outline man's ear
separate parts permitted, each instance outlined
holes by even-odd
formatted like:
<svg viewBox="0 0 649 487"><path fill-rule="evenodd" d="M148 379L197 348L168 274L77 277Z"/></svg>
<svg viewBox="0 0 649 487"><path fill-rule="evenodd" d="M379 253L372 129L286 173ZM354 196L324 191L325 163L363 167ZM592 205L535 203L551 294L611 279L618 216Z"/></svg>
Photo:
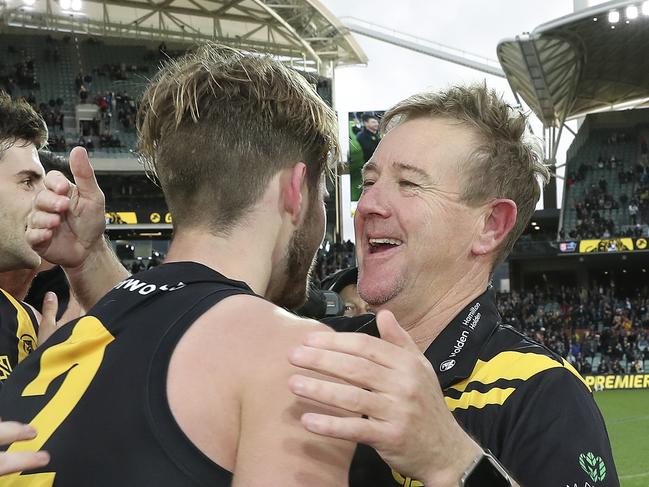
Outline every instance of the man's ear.
<svg viewBox="0 0 649 487"><path fill-rule="evenodd" d="M517 212L517 207L514 201L507 199L496 199L489 204L483 226L479 235L472 247L472 251L474 255L483 255L491 253L498 248L514 226L516 222Z"/></svg>
<svg viewBox="0 0 649 487"><path fill-rule="evenodd" d="M291 168L287 169L286 177L282 179L282 190L284 206L284 210L291 216L292 223L297 225L299 222L307 201L306 194L307 190L306 177L307 169L304 163L300 162Z"/></svg>

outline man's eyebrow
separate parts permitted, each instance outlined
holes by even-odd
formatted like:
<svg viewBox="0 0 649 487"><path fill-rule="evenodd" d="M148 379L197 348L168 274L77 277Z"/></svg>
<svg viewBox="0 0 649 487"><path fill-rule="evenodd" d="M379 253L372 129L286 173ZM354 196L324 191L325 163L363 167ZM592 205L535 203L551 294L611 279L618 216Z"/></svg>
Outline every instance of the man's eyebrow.
<svg viewBox="0 0 649 487"><path fill-rule="evenodd" d="M28 177L33 180L36 181L40 181L44 176L40 173L33 170L22 170L17 173L16 172L16 176L20 178L24 177Z"/></svg>
<svg viewBox="0 0 649 487"><path fill-rule="evenodd" d="M433 184L434 182L433 177L424 170L416 166L406 163L402 163L398 162L393 165L398 169L402 171L408 171L416 174L428 183Z"/></svg>
<svg viewBox="0 0 649 487"><path fill-rule="evenodd" d="M361 170L362 175L364 175L368 172L372 171L373 172L379 172L377 165L373 162L371 161L367 161L369 162L365 163Z"/></svg>

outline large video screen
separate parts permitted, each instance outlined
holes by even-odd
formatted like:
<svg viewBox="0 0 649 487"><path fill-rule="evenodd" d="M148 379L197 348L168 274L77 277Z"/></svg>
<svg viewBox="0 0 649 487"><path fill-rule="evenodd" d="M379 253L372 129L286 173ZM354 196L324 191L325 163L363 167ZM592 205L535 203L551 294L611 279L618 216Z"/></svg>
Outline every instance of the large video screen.
<svg viewBox="0 0 649 487"><path fill-rule="evenodd" d="M380 141L380 136L379 127L384 111L361 111L349 113L349 159L348 157L351 189L351 202L358 202L361 192L361 170L364 164L369 160Z"/></svg>

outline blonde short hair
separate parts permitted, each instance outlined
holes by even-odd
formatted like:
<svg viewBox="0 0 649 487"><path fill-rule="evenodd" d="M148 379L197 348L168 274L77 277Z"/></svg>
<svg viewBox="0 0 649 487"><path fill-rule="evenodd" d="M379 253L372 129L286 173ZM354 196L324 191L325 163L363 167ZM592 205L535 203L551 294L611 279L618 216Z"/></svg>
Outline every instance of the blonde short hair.
<svg viewBox="0 0 649 487"><path fill-rule="evenodd" d="M300 74L266 55L246 53L229 47L208 43L178 60L169 60L156 75L145 92L138 113L137 127L140 139L140 153L145 165L158 177L173 216L174 226L201 225L216 233L228 232L262 195L271 178L282 169L303 161L307 167L307 180L310 194L315 194L322 174L339 155L335 114Z"/></svg>
<svg viewBox="0 0 649 487"><path fill-rule="evenodd" d="M478 206L496 198L506 198L515 201L518 211L516 223L499 248L493 266L505 260L530 220L541 194L541 185L549 182L550 172L543 163L539 145L526 137L527 117L509 106L495 91L487 88L484 83L465 86L455 86L441 92L416 94L398 103L384 114L381 129L387 130L401 123L417 118L440 118L458 122L473 131L479 141L467 161L458 161L460 171L464 171L464 183L461 198L469 206Z"/></svg>

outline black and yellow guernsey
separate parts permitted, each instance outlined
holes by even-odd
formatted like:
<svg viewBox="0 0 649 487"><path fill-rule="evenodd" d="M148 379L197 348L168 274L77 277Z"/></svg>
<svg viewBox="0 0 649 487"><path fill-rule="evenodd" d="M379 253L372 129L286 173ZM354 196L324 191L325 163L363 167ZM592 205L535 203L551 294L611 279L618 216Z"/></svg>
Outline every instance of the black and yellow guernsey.
<svg viewBox="0 0 649 487"><path fill-rule="evenodd" d="M233 295L254 293L245 283L231 280L203 265L191 262L179 262L162 265L135 275L120 283L97 303L86 315L59 328L46 342L27 357L6 381L0 393L0 418L33 424L39 435L32 440L13 443L7 451L33 451L44 449L50 453L51 463L43 468L0 478L0 487L226 487L231 484L232 474L210 460L189 440L174 419L167 400L166 384L169 361L177 343L196 319L221 300Z"/></svg>
<svg viewBox="0 0 649 487"><path fill-rule="evenodd" d="M9 376L18 363L22 362L37 346L38 322L31 308L27 305L17 300L7 292L0 288L0 381L5 381Z"/></svg>
<svg viewBox="0 0 649 487"><path fill-rule="evenodd" d="M618 487L619 482L604 421L588 387L575 369L560 356L502 323L496 305L494 292L489 289L460 312L425 351L425 355L436 370L446 403L458 422L482 447L490 450L523 487ZM353 459L350 475L350 487L421 487L422 483L390 469L374 450L360 444ZM329 319L324 321L339 331L359 331L378 336L375 320L367 315L362 317Z"/></svg>

